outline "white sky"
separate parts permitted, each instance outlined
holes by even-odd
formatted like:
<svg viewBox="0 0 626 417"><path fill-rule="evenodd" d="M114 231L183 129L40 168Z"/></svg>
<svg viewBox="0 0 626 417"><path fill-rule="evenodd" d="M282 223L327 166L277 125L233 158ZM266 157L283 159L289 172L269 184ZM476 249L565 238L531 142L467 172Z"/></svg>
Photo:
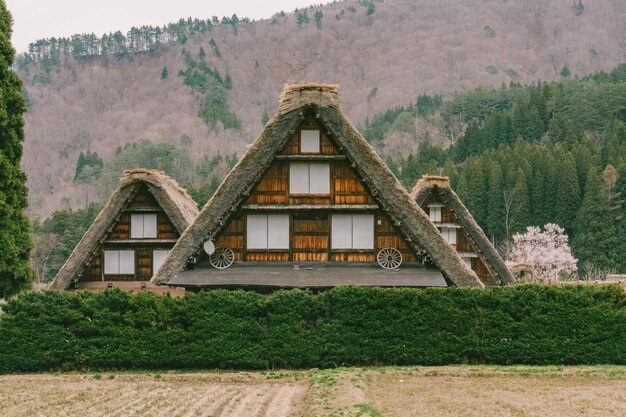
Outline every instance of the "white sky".
<svg viewBox="0 0 626 417"><path fill-rule="evenodd" d="M43 38L67 36L78 33L94 33L98 36L111 31L121 30L125 34L132 26L151 25L160 25L177 21L180 17L208 18L214 16L231 16L235 13L240 17L247 17L257 20L270 17L278 11L292 12L296 8L315 3L315 0L5 0L14 20L12 43L18 52L24 52L30 42Z"/></svg>

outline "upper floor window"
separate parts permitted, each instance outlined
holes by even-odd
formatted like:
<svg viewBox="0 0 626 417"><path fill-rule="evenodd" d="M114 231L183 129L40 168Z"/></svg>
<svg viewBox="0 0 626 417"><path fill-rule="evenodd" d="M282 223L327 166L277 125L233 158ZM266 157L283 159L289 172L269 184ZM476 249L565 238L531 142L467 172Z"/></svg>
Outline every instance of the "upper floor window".
<svg viewBox="0 0 626 417"><path fill-rule="evenodd" d="M436 222L441 222L442 220L442 205L440 204L430 204L428 205L429 211L429 217L431 221Z"/></svg>
<svg viewBox="0 0 626 417"><path fill-rule="evenodd" d="M115 250L104 250L104 275L131 275L135 273L135 253L131 250L123 250L119 251Z"/></svg>
<svg viewBox="0 0 626 417"><path fill-rule="evenodd" d="M300 153L320 153L320 130L301 130L301 140Z"/></svg>
<svg viewBox="0 0 626 417"><path fill-rule="evenodd" d="M330 165L327 163L305 163L298 162L290 164L290 181L289 190L290 194L330 194Z"/></svg>
<svg viewBox="0 0 626 417"><path fill-rule="evenodd" d="M441 231L442 234L444 238L448 243L452 245L456 245L457 243L457 229L453 227L443 227Z"/></svg>
<svg viewBox="0 0 626 417"><path fill-rule="evenodd" d="M157 214L131 214L131 238L157 238Z"/></svg>

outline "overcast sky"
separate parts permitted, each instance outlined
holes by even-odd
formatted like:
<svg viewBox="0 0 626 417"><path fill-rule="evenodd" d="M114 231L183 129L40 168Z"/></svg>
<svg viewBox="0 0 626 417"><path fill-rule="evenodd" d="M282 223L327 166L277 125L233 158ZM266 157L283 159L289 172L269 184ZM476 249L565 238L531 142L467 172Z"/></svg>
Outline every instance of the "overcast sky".
<svg viewBox="0 0 626 417"><path fill-rule="evenodd" d="M79 33L94 33L99 36L112 31L120 30L126 33L132 26L151 25L161 25L176 21L182 17L208 18L214 16L231 16L235 13L240 17L248 17L256 20L269 17L282 10L290 12L296 8L306 6L316 2L313 0L5 0L14 20L12 43L19 52L24 52L30 43L40 38L61 37Z"/></svg>

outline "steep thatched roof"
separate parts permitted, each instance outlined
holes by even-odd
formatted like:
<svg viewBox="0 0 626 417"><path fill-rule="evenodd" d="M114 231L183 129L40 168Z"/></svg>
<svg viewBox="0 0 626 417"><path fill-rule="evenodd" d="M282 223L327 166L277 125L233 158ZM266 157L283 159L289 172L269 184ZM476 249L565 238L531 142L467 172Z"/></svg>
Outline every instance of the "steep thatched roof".
<svg viewBox="0 0 626 417"><path fill-rule="evenodd" d="M456 193L451 189L448 177L442 176L434 176L424 175L417 183L411 192L411 196L421 207L432 193L438 193L441 198L453 213L463 228L470 236L472 245L485 264L496 274L502 283L507 284L515 281L514 277L506 266L504 262L473 217L461 201Z"/></svg>
<svg viewBox="0 0 626 417"><path fill-rule="evenodd" d="M165 212L180 234L190 225L198 214L197 205L184 189L174 180L161 171L142 169L133 169L124 172L118 186L59 272L49 288L63 290L69 288L72 282L84 268L86 263L89 262L111 227L121 213L143 184L146 186Z"/></svg>
<svg viewBox="0 0 626 417"><path fill-rule="evenodd" d="M286 87L282 95L279 111L268 123L255 142L222 183L214 195L207 203L193 224L186 230L153 278L154 283L165 284L180 271L184 269L189 258L200 251L202 243L208 239L213 239L226 223L230 215L240 207L274 159L305 118L313 117L346 156L363 179L380 205L400 228L416 251L424 249L430 254L434 262L441 270L449 284L463 286L483 286L476 274L465 266L458 254L450 247L424 213L410 197L402 185L391 172L369 143L365 140L340 111L337 85L298 84Z"/></svg>

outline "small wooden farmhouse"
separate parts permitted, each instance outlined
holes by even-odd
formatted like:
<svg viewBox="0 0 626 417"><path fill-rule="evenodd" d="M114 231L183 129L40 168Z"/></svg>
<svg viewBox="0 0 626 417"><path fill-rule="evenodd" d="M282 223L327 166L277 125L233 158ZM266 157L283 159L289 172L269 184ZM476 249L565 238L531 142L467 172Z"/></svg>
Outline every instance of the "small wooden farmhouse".
<svg viewBox="0 0 626 417"><path fill-rule="evenodd" d="M152 280L156 284L194 288L237 287L324 288L343 285L410 286L484 286L476 274L447 242L373 149L341 112L336 85L299 84L286 87L282 95L278 112L268 123L244 156L229 174L192 224L183 234Z"/></svg>
<svg viewBox="0 0 626 417"><path fill-rule="evenodd" d="M507 284L513 282L514 278L502 259L473 217L450 186L449 177L424 175L417 183L412 191L411 196L423 210L425 210L431 220L442 234L447 242L456 250L468 267L474 271L485 285Z"/></svg>
<svg viewBox="0 0 626 417"><path fill-rule="evenodd" d="M51 284L51 289L97 289L115 286L126 288L133 288L128 284L141 282L140 286L146 286L180 236L197 215L198 211L196 204L183 188L163 172L144 169L136 169L123 172L119 185L74 250Z"/></svg>

